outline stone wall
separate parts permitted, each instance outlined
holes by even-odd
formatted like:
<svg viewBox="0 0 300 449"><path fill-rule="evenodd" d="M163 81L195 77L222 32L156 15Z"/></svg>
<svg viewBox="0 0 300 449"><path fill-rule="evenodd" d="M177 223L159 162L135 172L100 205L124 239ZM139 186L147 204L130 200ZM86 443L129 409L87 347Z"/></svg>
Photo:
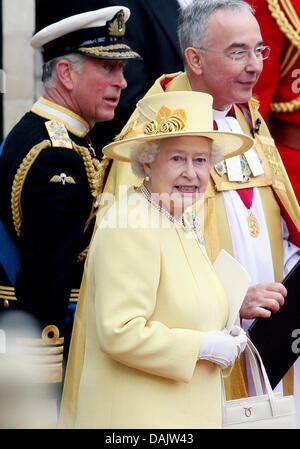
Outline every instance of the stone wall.
<svg viewBox="0 0 300 449"><path fill-rule="evenodd" d="M3 111L4 129L4 136L15 125L25 112L29 110L36 96L36 84L35 80L37 73L35 67L39 67L38 57L30 46L30 40L34 32L35 16L35 0L2 0L3 10L3 57L4 79Z"/></svg>

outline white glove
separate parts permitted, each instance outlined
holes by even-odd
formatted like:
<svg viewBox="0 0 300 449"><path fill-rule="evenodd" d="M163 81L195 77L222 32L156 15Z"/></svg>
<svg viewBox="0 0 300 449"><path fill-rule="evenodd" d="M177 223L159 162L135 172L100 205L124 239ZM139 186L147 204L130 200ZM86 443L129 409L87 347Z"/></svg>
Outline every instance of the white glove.
<svg viewBox="0 0 300 449"><path fill-rule="evenodd" d="M239 349L238 358L245 349L247 344L247 336L245 331L240 327L236 325L233 325L230 331L230 335L231 335L234 337L240 337L239 345Z"/></svg>
<svg viewBox="0 0 300 449"><path fill-rule="evenodd" d="M201 336L201 342L198 355L198 359L205 359L217 364L223 369L224 369L233 364L236 358L240 356L241 352L245 349L247 341L246 333L239 326L234 326L230 334L225 328L221 331L214 331L200 332Z"/></svg>

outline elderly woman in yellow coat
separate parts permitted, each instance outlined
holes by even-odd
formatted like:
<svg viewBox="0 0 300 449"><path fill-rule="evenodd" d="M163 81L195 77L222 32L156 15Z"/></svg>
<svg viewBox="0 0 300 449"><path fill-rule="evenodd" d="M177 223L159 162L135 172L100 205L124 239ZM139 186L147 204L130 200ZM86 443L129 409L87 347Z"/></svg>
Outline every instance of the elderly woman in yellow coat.
<svg viewBox="0 0 300 449"><path fill-rule="evenodd" d="M246 340L244 332L239 328L234 335L225 330L228 313L228 302L222 286L207 255L202 241L201 224L194 211L202 204L200 199L206 188L209 176L210 165L218 152L221 160L230 153L235 154L250 147L253 140L243 135L213 131L212 114L212 99L211 95L195 92L171 92L147 97L139 102L140 123L130 136L110 144L102 150L108 157L131 161L134 172L145 177L140 187L132 187L102 214L90 250L87 268L86 327L85 353L76 407L76 428L221 428L221 381L220 370L229 367L245 348Z"/></svg>

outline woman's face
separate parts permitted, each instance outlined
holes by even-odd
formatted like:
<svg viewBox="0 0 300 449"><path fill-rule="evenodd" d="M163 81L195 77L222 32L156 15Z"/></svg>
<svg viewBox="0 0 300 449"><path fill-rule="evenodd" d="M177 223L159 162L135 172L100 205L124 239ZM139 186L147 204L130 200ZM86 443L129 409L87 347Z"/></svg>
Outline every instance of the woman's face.
<svg viewBox="0 0 300 449"><path fill-rule="evenodd" d="M151 163L144 163L144 169L146 174L151 179L145 183L150 193L158 195L160 200L165 208L175 215L180 214L188 207L195 203L205 191L208 183L210 171L210 164L211 142L208 138L195 136L184 136L162 139L156 159Z"/></svg>

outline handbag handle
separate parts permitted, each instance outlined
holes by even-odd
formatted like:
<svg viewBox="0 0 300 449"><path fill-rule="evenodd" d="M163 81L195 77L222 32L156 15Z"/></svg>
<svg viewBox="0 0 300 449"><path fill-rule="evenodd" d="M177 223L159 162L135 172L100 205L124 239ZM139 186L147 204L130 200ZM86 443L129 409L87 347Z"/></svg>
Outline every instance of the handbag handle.
<svg viewBox="0 0 300 449"><path fill-rule="evenodd" d="M278 415L278 410L276 405L275 396L273 391L266 371L262 360L258 351L254 345L248 337L246 349L249 356L249 360L253 379L257 396L263 394L263 387L261 379L259 373L259 367L263 377L267 395L268 395L273 416ZM226 397L223 376L222 376L222 408L223 416L226 417ZM257 358L259 362L258 366Z"/></svg>
<svg viewBox="0 0 300 449"><path fill-rule="evenodd" d="M246 349L249 361L252 378L254 384L254 388L257 396L259 395L263 395L264 394L263 390L263 386L261 380L261 378L258 365L257 360L253 352L250 347L247 344Z"/></svg>

